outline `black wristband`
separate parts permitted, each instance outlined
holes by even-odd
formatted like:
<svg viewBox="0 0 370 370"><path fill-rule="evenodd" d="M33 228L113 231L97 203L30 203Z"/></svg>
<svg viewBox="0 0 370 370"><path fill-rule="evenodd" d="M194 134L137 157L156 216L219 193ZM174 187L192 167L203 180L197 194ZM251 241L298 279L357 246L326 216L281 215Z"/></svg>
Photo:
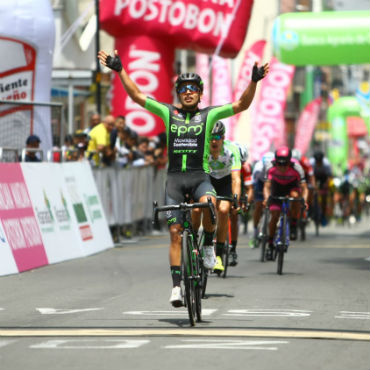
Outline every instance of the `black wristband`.
<svg viewBox="0 0 370 370"><path fill-rule="evenodd" d="M111 56L107 56L106 61L106 63L107 67L117 72L120 72L122 69L122 65L120 57L117 54L113 59Z"/></svg>

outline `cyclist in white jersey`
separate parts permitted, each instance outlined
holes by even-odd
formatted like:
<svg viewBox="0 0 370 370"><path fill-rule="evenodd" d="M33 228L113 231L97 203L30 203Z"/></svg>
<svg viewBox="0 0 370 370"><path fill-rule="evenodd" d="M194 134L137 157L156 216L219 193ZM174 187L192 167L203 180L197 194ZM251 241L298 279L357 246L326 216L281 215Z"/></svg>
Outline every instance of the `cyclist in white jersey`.
<svg viewBox="0 0 370 370"><path fill-rule="evenodd" d="M240 174L241 166L239 149L237 145L225 139L225 127L222 121L217 121L213 129L211 137L209 161L211 183L215 189L218 196L223 196L232 198L235 193L239 202L241 190L241 178ZM216 265L213 270L225 271L222 262L222 257L225 241L227 236L229 216L231 208L231 201L219 200L217 203L217 211L218 219L216 233ZM195 215L195 229L199 228L200 220L199 215ZM231 210L238 213L239 208Z"/></svg>

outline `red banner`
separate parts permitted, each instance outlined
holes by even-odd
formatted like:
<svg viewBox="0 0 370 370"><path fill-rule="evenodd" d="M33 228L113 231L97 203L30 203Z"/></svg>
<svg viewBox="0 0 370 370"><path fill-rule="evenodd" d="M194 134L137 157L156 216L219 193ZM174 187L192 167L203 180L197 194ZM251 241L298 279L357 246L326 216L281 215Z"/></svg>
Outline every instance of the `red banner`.
<svg viewBox="0 0 370 370"><path fill-rule="evenodd" d="M126 36L116 40L116 48L120 55L125 68L130 77L137 85L143 93L156 99L163 102L172 103L173 97L171 93L174 59L174 50L171 45L168 48L168 41L164 39L163 41L156 39L143 36L139 37L130 36ZM164 131L164 125L162 120L158 117L152 114L131 100L124 89L118 75L114 73L113 87L112 110L112 115L125 115L127 124L131 128L136 131L139 135L148 136L154 136Z"/></svg>
<svg viewBox="0 0 370 370"><path fill-rule="evenodd" d="M0 163L0 221L13 254L19 272L42 266L48 264L48 261L39 228L21 169L20 164L8 163Z"/></svg>
<svg viewBox="0 0 370 370"><path fill-rule="evenodd" d="M306 105L299 117L296 130L294 147L300 150L303 156L305 155L310 143L316 123L318 119L320 108L321 101L321 97L315 99Z"/></svg>
<svg viewBox="0 0 370 370"><path fill-rule="evenodd" d="M151 35L159 39L163 39L179 48L185 48L207 53L212 53L218 45L227 24L231 24L227 37L220 52L221 57L236 57L244 41L252 9L253 0L239 0L239 7L233 19L233 11L238 0L222 0L210 1L188 0L167 1L145 0L100 0L100 15L101 27L113 36L119 39L123 35Z"/></svg>

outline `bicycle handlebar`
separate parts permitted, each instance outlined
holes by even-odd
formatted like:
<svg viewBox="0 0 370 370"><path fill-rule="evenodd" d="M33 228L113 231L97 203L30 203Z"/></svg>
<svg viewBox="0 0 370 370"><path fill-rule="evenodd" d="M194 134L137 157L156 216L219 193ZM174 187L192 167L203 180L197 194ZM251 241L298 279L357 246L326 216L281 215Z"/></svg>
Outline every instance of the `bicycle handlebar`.
<svg viewBox="0 0 370 370"><path fill-rule="evenodd" d="M156 201L153 202L153 213L152 222L154 226L158 221L158 213L160 212L164 212L174 210L180 210L184 211L189 210L196 208L208 208L210 209L211 219L212 224L216 224L216 218L214 206L210 197L208 197L207 202L189 203L183 202L179 204L171 205L158 206L158 202Z"/></svg>

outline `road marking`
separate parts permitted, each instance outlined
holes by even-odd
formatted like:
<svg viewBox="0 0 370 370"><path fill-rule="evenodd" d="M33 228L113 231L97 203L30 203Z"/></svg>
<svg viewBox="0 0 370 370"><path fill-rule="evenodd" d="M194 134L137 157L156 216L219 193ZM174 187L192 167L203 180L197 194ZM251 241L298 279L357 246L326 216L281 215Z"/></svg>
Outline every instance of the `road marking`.
<svg viewBox="0 0 370 370"><path fill-rule="evenodd" d="M107 328L58 328L54 329L46 328L16 328L0 329L0 337L80 337L84 336L97 337L140 337L163 336L184 336L201 337L205 336L210 337L258 337L281 338L324 339L370 341L370 332L365 332L337 331L333 330L287 329L283 330L277 329L218 329L192 328L174 328L152 329L143 328L129 329Z"/></svg>
<svg viewBox="0 0 370 370"><path fill-rule="evenodd" d="M312 311L306 310L302 310L280 309L236 309L234 310L228 310L228 313L222 315L225 316L232 316L237 317L235 316L260 317L305 317L310 316Z"/></svg>
<svg viewBox="0 0 370 370"><path fill-rule="evenodd" d="M355 319L370 320L370 312L356 312L344 311L340 311L340 315L339 316L335 316L335 318L344 319Z"/></svg>
<svg viewBox="0 0 370 370"><path fill-rule="evenodd" d="M0 348L3 347L4 347L12 343L16 342L16 340L0 340Z"/></svg>
<svg viewBox="0 0 370 370"><path fill-rule="evenodd" d="M123 314L130 315L152 316L187 316L189 311L182 309L178 310L166 311L143 311L145 310L137 311L129 311L123 312ZM202 316L209 316L213 314L213 313L217 311L217 309L202 309Z"/></svg>
<svg viewBox="0 0 370 370"><path fill-rule="evenodd" d="M116 339L95 340L93 339L70 339L66 340L50 340L38 344L30 345L29 348L36 349L129 349L138 348L150 342L150 340L138 340Z"/></svg>
<svg viewBox="0 0 370 370"><path fill-rule="evenodd" d="M48 315L67 314L77 313L84 312L94 311L103 310L103 308L95 308L75 309L66 309L48 308L37 308L35 309L41 313L41 314Z"/></svg>
<svg viewBox="0 0 370 370"><path fill-rule="evenodd" d="M279 348L271 345L282 344L286 344L290 342L286 341L258 341L232 340L219 339L221 340L206 339L208 340L200 339L181 340L185 344L171 345L167 345L162 348L169 349L224 349L233 350L237 349L246 350L266 350L275 351Z"/></svg>

